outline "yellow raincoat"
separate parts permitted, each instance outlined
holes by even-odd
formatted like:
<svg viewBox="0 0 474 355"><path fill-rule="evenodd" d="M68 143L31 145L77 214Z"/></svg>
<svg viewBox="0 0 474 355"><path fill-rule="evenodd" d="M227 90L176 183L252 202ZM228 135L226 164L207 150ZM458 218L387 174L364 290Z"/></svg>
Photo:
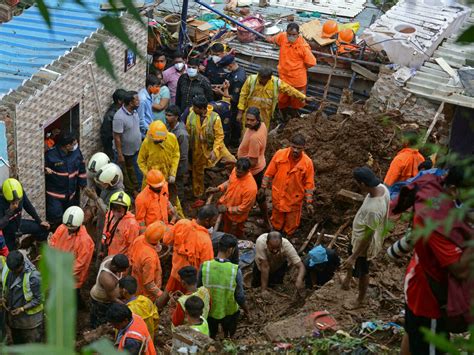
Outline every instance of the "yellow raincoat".
<svg viewBox="0 0 474 355"><path fill-rule="evenodd" d="M145 322L149 332L152 338L154 338L156 332L158 331L159 317L157 306L147 297L142 295L138 295L135 299L127 303L128 308L135 314L141 317Z"/></svg>
<svg viewBox="0 0 474 355"><path fill-rule="evenodd" d="M244 111L244 114L242 118L242 127L245 127L246 119L246 112L249 107L255 107L259 109L261 118L267 127L270 128L270 122L278 102L278 97L280 93L302 100L307 99L304 94L280 79L274 76L267 82L265 86L261 85L258 79L258 75L249 75L241 90L240 97L238 105L238 109Z"/></svg>
<svg viewBox="0 0 474 355"><path fill-rule="evenodd" d="M213 166L221 159L226 161L235 162L235 158L228 150L224 143L224 134L220 116L214 111L212 106L208 104L208 110L206 118L201 122L200 117L195 114L192 107L187 118L187 122L186 126L189 136L192 153L192 164L193 190L194 196L198 197L204 194L204 170Z"/></svg>

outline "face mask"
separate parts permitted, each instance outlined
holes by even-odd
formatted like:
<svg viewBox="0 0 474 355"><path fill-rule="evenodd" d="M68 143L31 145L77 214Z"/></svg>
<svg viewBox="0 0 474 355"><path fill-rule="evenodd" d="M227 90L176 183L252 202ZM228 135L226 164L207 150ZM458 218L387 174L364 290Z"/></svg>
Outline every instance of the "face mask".
<svg viewBox="0 0 474 355"><path fill-rule="evenodd" d="M213 62L217 64L221 59L222 58L216 55L214 55L210 58L212 58Z"/></svg>
<svg viewBox="0 0 474 355"><path fill-rule="evenodd" d="M155 95L159 93L160 91L160 87L152 87L150 90L151 94Z"/></svg>
<svg viewBox="0 0 474 355"><path fill-rule="evenodd" d="M294 43L298 38L298 35L287 35L288 40L290 43Z"/></svg>
<svg viewBox="0 0 474 355"><path fill-rule="evenodd" d="M187 68L187 72L188 76L192 78L192 77L196 77L198 73L198 69L196 68Z"/></svg>
<svg viewBox="0 0 474 355"><path fill-rule="evenodd" d="M225 68L222 70L226 73L230 73L233 72L229 69Z"/></svg>
<svg viewBox="0 0 474 355"><path fill-rule="evenodd" d="M78 143L74 144L76 145L73 145L72 149L69 151L72 152L78 149Z"/></svg>
<svg viewBox="0 0 474 355"><path fill-rule="evenodd" d="M154 63L154 67L159 70L163 70L165 67L165 63L161 62L157 62L159 63Z"/></svg>
<svg viewBox="0 0 474 355"><path fill-rule="evenodd" d="M177 71L181 71L184 67L184 63L175 63L174 66Z"/></svg>

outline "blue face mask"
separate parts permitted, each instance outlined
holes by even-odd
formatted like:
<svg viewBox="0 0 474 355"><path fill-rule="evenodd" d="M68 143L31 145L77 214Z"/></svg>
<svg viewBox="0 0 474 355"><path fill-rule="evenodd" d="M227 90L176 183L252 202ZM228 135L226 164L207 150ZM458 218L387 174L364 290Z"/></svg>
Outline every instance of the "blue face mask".
<svg viewBox="0 0 474 355"><path fill-rule="evenodd" d="M196 77L198 73L198 69L196 68L187 68L187 72L188 76L192 78L192 77Z"/></svg>

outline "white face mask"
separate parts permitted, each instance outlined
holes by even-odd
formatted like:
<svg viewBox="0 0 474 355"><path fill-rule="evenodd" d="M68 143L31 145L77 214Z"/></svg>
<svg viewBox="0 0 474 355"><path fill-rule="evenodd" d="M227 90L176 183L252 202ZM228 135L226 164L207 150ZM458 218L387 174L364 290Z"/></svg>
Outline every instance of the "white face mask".
<svg viewBox="0 0 474 355"><path fill-rule="evenodd" d="M216 55L213 55L212 58L213 62L217 64L221 59L222 58Z"/></svg>
<svg viewBox="0 0 474 355"><path fill-rule="evenodd" d="M78 143L77 143L73 146L72 151L74 151L78 149Z"/></svg>
<svg viewBox="0 0 474 355"><path fill-rule="evenodd" d="M184 67L184 63L175 63L174 66L177 71L181 71Z"/></svg>
<svg viewBox="0 0 474 355"><path fill-rule="evenodd" d="M222 70L226 73L230 73L233 72L229 69L225 68Z"/></svg>
<svg viewBox="0 0 474 355"><path fill-rule="evenodd" d="M192 77L196 77L198 73L198 69L196 68L187 68L187 72L188 76L192 78Z"/></svg>
<svg viewBox="0 0 474 355"><path fill-rule="evenodd" d="M288 40L290 43L294 43L298 38L298 35L287 35Z"/></svg>

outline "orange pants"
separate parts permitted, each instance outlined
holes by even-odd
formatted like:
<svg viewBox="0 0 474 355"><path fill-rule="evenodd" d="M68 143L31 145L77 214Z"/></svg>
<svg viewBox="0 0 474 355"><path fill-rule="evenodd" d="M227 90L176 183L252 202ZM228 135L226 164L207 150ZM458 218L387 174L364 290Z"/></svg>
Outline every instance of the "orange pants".
<svg viewBox="0 0 474 355"><path fill-rule="evenodd" d="M223 232L231 234L238 238L242 238L244 235L244 228L245 222L237 223L232 221L228 218L227 214L223 214Z"/></svg>
<svg viewBox="0 0 474 355"><path fill-rule="evenodd" d="M278 104L278 108L280 109L291 108L296 109L300 109L304 107L306 103L305 102L293 97L291 97L285 94L281 93L280 95L279 93ZM297 88L295 88L299 91L305 94L306 94L306 86Z"/></svg>
<svg viewBox="0 0 474 355"><path fill-rule="evenodd" d="M180 281L172 276L170 276L166 285L166 291L168 291L168 293L179 291L183 292L183 295L186 291L185 289L182 285Z"/></svg>
<svg viewBox="0 0 474 355"><path fill-rule="evenodd" d="M272 209L271 223L274 229L284 232L288 235L292 235L296 230L299 226L301 218L301 209L295 211L285 212L280 211L275 208Z"/></svg>

